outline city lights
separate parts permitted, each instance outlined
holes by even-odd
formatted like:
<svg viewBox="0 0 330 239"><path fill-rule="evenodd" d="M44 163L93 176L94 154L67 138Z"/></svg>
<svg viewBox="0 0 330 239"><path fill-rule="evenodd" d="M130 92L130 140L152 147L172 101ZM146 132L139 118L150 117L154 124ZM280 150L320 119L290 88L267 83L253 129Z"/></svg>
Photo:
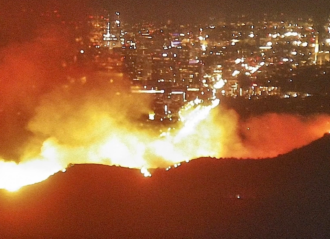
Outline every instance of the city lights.
<svg viewBox="0 0 330 239"><path fill-rule="evenodd" d="M179 163L193 158L212 155L221 156L218 150L208 148L215 141L203 136L210 133L210 128L204 127L205 121L210 120L213 109L217 108L221 97L252 99L260 99L269 97L292 98L312 96L311 92L297 90L296 77L303 75L299 70L311 67L324 67L310 77L328 76L330 72L324 65L330 61L329 51L330 41L329 31L323 35L319 34L313 22L309 20L292 21L281 17L281 20L269 19L244 21L235 19L202 24L183 24L177 25L170 21L164 24L145 22L128 24L119 12L111 13L105 11L88 15L85 26L74 24L74 35L72 52L67 59L62 59L63 70L84 69L109 75L106 80L111 86L108 90L118 102L120 110L100 114L95 113L91 120L89 110L94 113L95 108L87 110L76 118L88 119L89 123L75 122L75 118L71 120L81 127L72 133L74 138L84 138L86 134L93 136L89 143L81 145L79 143L65 144L51 134L42 141L38 154L31 156L30 152L15 161L0 159L0 187L12 191L18 190L22 186L39 182L60 171L64 172L69 164L93 163L141 169L142 174L147 177L151 177L150 167L178 167ZM145 96L148 100L141 109L143 115L121 115L119 111L126 108L121 101L126 93L134 103ZM160 131L151 136L144 132L134 133L133 126L129 126L130 131L118 124L114 117L119 117L122 124L129 117L138 118L135 123L144 130L157 126ZM86 76L76 77L66 76L69 80L59 87L67 92L91 83ZM193 136L199 149L194 149L185 140ZM204 128L199 140L196 134L195 128ZM97 106L108 104L106 100L98 102ZM125 89L118 89L114 86L118 82ZM80 104L71 110L77 112ZM328 30L329 21L323 27ZM66 107L72 106L66 102ZM109 76L117 73L116 77ZM292 88L284 90L288 86ZM134 125L130 122L126 125ZM86 107L87 103L81 106Z"/></svg>

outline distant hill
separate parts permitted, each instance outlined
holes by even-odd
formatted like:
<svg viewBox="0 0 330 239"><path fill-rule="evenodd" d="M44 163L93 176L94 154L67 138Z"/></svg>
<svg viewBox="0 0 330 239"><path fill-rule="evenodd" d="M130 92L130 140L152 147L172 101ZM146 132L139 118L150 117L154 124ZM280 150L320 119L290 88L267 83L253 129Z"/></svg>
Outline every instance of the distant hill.
<svg viewBox="0 0 330 239"><path fill-rule="evenodd" d="M144 178L138 170L96 165L76 165L68 169L66 173L58 173L42 183L25 187L16 193L0 192L0 238L7 238L330 238L330 134L326 135L306 146L275 158L252 160L200 158L167 171L163 169L155 169L151 178Z"/></svg>

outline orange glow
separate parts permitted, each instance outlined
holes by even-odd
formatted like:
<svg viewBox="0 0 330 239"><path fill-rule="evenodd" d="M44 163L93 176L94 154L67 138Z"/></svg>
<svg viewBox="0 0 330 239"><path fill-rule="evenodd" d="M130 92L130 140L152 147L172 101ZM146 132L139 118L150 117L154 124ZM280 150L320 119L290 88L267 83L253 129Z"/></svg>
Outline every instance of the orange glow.
<svg viewBox="0 0 330 239"><path fill-rule="evenodd" d="M208 106L199 106L194 109L186 117L184 126L174 134L163 137L157 137L148 135L146 131L140 130L139 132L131 131L116 123L115 127L112 128L113 120L106 115L101 113L97 114L89 114L91 120L87 126L75 121L77 131L72 128L70 116L68 127L71 126L71 132L66 132L66 140L71 139L64 144L54 137L50 137L43 142L39 155L31 158L23 158L20 163L9 162L2 160L0 163L0 188L10 191L16 191L23 186L33 184L45 180L50 176L66 168L71 164L79 164L84 163L113 165L132 168L140 168L142 174L147 177L152 176L147 168L163 167L167 167L174 164L204 155L208 155L209 151L206 143L204 148L196 136L196 127L206 119L211 109L219 103L216 102ZM34 122L31 122L30 127L34 128ZM199 140L205 140L201 136ZM40 128L39 121L38 123L38 130Z"/></svg>
<svg viewBox="0 0 330 239"><path fill-rule="evenodd" d="M31 63L23 66L24 74L11 77L10 72L15 72L15 60L10 58L1 72L6 78L1 104L10 117L1 125L1 129L14 128L8 134L4 134L10 141L10 145L22 134L30 135L23 144L13 150L18 156L0 158L0 189L15 191L26 185L30 185L45 180L50 176L60 171L64 171L70 164L101 164L140 169L142 174L147 177L151 176L150 169L176 167L182 162L202 157L231 157L244 158L273 157L309 143L330 130L330 116L322 116L306 120L294 116L270 114L242 122L236 112L223 108L217 99L207 103L197 99L188 103L180 112L181 123L172 128L157 132L151 130L145 125L135 122L143 114L147 115L150 111L150 94L140 95L125 93L130 86L124 78L123 74L109 73L96 73L75 79L71 78L62 84L58 82L41 94L54 76L44 78L40 75L40 82L28 92L20 97L20 92L28 86L34 86L34 72L42 71L43 67ZM24 124L14 124L21 110L28 118ZM19 56L19 64L28 60L28 56ZM14 81L19 87L10 88Z"/></svg>
<svg viewBox="0 0 330 239"><path fill-rule="evenodd" d="M111 72L81 73L78 68L79 76L68 76L58 62L71 56L66 50L64 37L59 29L55 31L47 28L40 37L29 43L9 46L0 52L1 59L0 76L1 74L0 115L2 120L0 126L5 146L10 146L14 156L7 156L6 147L1 147L0 170L0 189L15 191L26 185L30 185L45 180L52 175L67 168L70 164L101 164L140 169L142 174L147 177L151 176L150 169L176 167L182 162L202 157L235 157L242 158L273 157L309 143L330 130L330 116L323 116L306 120L293 116L272 114L250 119L242 123L235 111L222 108L218 100L214 100L208 105L200 99L189 102L180 113L181 122L173 129L155 133L142 123L137 121L143 113L147 115L150 111L150 94L141 95L126 93L131 86L129 81L125 79L123 74ZM218 76L216 88L221 88L224 83ZM199 88L189 88L193 93L198 92Z"/></svg>
<svg viewBox="0 0 330 239"><path fill-rule="evenodd" d="M154 135L143 129L137 129L125 121L116 122L117 115L112 116L95 102L83 104L71 114L67 114L75 104L69 105L64 104L68 111L56 111L53 107L58 106L66 100L53 102L45 101L43 106L37 109L37 115L29 124L29 129L37 134L38 131L50 136L43 141L38 152L32 150L37 145L27 147L26 152L18 163L2 160L0 162L0 188L15 191L26 185L37 183L60 171L64 171L71 164L101 164L140 169L142 174L146 177L152 176L148 169L160 167L167 168L173 166L177 167L181 162L205 156L218 157L248 157L252 158L263 157L272 157L289 151L296 147L302 146L319 137L329 130L329 116L324 116L306 121L293 116L270 114L239 123L239 119L235 112L222 109L218 106L219 101L215 100L209 105L188 106L181 112L183 124L180 129L168 131L166 134ZM238 135L239 125L243 128L245 140L241 139ZM55 110L53 114L49 114L49 110Z"/></svg>
<svg viewBox="0 0 330 239"><path fill-rule="evenodd" d="M35 159L29 159L18 164L14 162L6 162L2 160L0 162L0 188L5 189L9 191L15 191L19 190L22 186L27 185L33 184L44 180L61 170L65 169L61 164L56 151L53 147L50 142L45 142L42 147L42 151L40 157Z"/></svg>

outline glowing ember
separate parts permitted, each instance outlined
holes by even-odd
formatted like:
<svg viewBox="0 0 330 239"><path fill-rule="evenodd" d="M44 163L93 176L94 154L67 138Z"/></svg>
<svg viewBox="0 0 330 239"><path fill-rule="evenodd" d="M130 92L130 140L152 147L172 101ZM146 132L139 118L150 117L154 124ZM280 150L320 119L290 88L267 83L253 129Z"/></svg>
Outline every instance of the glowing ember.
<svg viewBox="0 0 330 239"><path fill-rule="evenodd" d="M145 168L141 168L141 173L146 177L151 177L151 173Z"/></svg>

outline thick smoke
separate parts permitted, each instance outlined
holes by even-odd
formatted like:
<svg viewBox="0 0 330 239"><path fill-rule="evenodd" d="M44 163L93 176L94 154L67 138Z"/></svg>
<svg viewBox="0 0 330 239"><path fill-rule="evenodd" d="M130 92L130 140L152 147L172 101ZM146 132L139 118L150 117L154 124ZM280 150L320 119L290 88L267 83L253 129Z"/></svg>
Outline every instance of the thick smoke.
<svg viewBox="0 0 330 239"><path fill-rule="evenodd" d="M87 73L78 68L79 76L71 74L66 64L72 56L72 44L67 40L69 32L61 25L48 24L41 26L32 19L23 25L38 25L31 34L15 21L10 26L20 34L16 41L7 25L2 33L13 43L1 43L0 58L0 133L0 156L8 160L24 160L41 153L45 141L52 143L62 152L62 156L67 163L98 161L97 157L103 157L106 161L111 156L118 158L108 163L120 165L122 161L137 160L133 165L141 165L139 161L150 161L149 165L156 167L164 165L164 161L176 162L204 156L249 158L272 157L309 143L330 130L330 116L315 116L307 118L291 115L267 114L242 121L236 113L221 106L211 111L206 119L181 131L177 129L163 139L158 137L159 132L150 132L140 119L141 115L148 113L150 106L150 98L142 95L133 95L129 93L129 82L124 75L112 72L100 73ZM29 6L24 4L19 7L24 10L26 16L37 15L29 10ZM2 18L2 23L10 20L9 16ZM64 6L58 5L60 14ZM23 35L29 35L26 40ZM2 17L8 15L4 12ZM42 8L39 12L46 11Z"/></svg>
<svg viewBox="0 0 330 239"><path fill-rule="evenodd" d="M240 134L242 135L244 147L248 149L249 157L273 157L279 154L283 154L307 144L321 137L330 130L330 115L317 115L305 117L295 115L270 113L249 119L241 123L240 130Z"/></svg>
<svg viewBox="0 0 330 239"><path fill-rule="evenodd" d="M65 40L65 35L63 31L58 28L54 27L53 28L39 31L39 37L35 38L34 40L22 43L12 43L0 49L0 87L1 91L0 98L0 128L2 135L0 143L0 153L8 156L13 157L20 153L18 149L23 142L29 137L29 133L24 129L27 123L34 113L35 106L39 104L39 100L42 95L52 90L56 85L61 84L64 80L64 70L62 64L67 57L66 52L68 45Z"/></svg>
<svg viewBox="0 0 330 239"><path fill-rule="evenodd" d="M196 127L194 132L186 140L191 142L191 150L195 147L199 147L205 151L200 151L206 156L223 157L246 158L256 159L261 158L274 157L289 152L294 149L301 147L323 136L325 133L330 131L330 115L318 115L304 116L285 114L269 113L249 118L244 121L233 109L226 109L220 102L220 107L211 111L209 117Z"/></svg>
<svg viewBox="0 0 330 239"><path fill-rule="evenodd" d="M151 99L147 96L129 94L129 82L123 74L111 72L82 74L78 77L68 77L68 72L60 63L65 55L62 51L50 51L62 43L56 38L45 35L28 43L12 45L2 51L1 85L2 90L1 99L1 154L4 158L13 159L26 159L39 154L42 149L44 141L51 140L62 153L63 160L69 163L91 162L92 157L103 157L111 164L121 165L121 160L144 160L154 167L163 166L165 161L175 162L203 156L250 158L273 157L304 145L320 137L330 129L330 117L325 115L305 117L281 114L267 114L245 120L241 120L235 111L226 109L222 106L212 110L204 120L183 130L178 129L172 132L172 136L164 138L158 138L157 132L151 133L146 129L146 125L141 125L140 116L149 112ZM106 145L107 154L100 153L102 142ZM119 159L109 161L111 155ZM124 157L117 157L120 153Z"/></svg>
<svg viewBox="0 0 330 239"><path fill-rule="evenodd" d="M128 90L127 80L120 73L95 73L95 74L72 81L48 94L44 95L39 105L35 110L36 114L29 123L28 128L36 135L47 137L55 137L61 144L72 145L81 145L92 144L95 140L99 140L106 132L114 132L119 129L127 129L127 133L137 127L134 122L138 125L139 119L143 113L148 113L149 105L149 98L130 94Z"/></svg>

